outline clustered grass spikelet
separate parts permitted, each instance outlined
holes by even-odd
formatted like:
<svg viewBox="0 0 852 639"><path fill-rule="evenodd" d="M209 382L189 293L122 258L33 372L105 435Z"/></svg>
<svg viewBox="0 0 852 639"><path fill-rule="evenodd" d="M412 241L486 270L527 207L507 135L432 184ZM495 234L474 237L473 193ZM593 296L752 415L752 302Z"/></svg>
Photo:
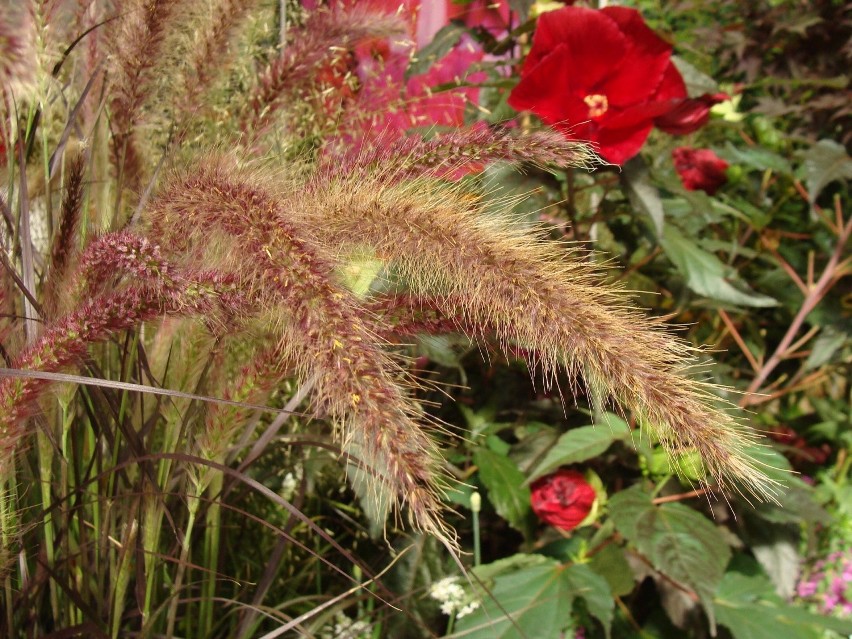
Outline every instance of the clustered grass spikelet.
<svg viewBox="0 0 852 639"><path fill-rule="evenodd" d="M104 236L93 242L81 258L78 282L75 286L81 300L74 310L48 324L37 341L17 355L12 363L14 368L31 371L58 372L84 358L91 344L100 342L119 332L139 326L143 322L168 314L189 316L200 315L211 318L223 311L227 314L239 313L242 296L232 278L214 270L179 271L161 259L157 249L147 239L127 232ZM48 385L46 379L35 377L0 379L0 475L5 471L17 446L27 435L22 420L34 411L35 401ZM127 282L128 276L142 281Z"/></svg>
<svg viewBox="0 0 852 639"><path fill-rule="evenodd" d="M429 175L437 177L450 177L463 171L475 171L495 162L504 162L518 166L523 163L540 168L556 167L591 168L603 162L588 145L567 139L556 131L537 131L521 134L494 127L475 126L459 128L449 132L437 133L428 141L415 134L395 139L382 135L351 151L343 158L332 157L328 161L327 171L339 173L341 160L345 171L363 172L369 175L383 171L385 178L399 181Z"/></svg>
<svg viewBox="0 0 852 639"><path fill-rule="evenodd" d="M186 10L192 0L133 0L122 5L121 24L115 32L112 44L114 54L111 94L111 123L114 158L122 185L131 189L137 189L143 176L145 162L137 138L138 128L143 116L143 108L149 96L153 91L157 68L164 56L162 49L167 39L170 28L177 23L181 10Z"/></svg>
<svg viewBox="0 0 852 639"><path fill-rule="evenodd" d="M55 316L59 309L68 310L68 305L73 303L71 296L66 294L69 281L78 250L77 246L82 204L84 193L84 179L86 155L79 151L69 162L64 193L60 210L59 229L54 238L50 259L50 264L45 284L45 308L48 316Z"/></svg>
<svg viewBox="0 0 852 639"><path fill-rule="evenodd" d="M312 233L298 224L300 213L262 176L243 169L230 158L211 159L175 177L150 207L151 232L163 246L180 251L176 258L194 253L201 260L218 260L224 270L235 269L254 304L272 315L279 336L278 349L282 357L293 364L300 380L314 379L314 408L321 414L328 414L341 424L344 449L353 445L361 452L361 464L376 476L376 500L391 496L408 504L411 523L424 530L446 537L439 513L437 458L435 447L416 418L422 412L400 385L401 371L390 354L381 347L363 319L364 311L356 297L333 279L334 266L330 256L309 240Z"/></svg>
<svg viewBox="0 0 852 639"><path fill-rule="evenodd" d="M14 93L25 87L29 86L35 81L36 73L36 60L33 40L34 36L32 19L27 10L19 7L5 6L0 17L0 95L7 92Z"/></svg>
<svg viewBox="0 0 852 639"><path fill-rule="evenodd" d="M370 178L362 174L355 180L341 179L314 184L301 207L317 216L313 225L327 242L354 241L372 243L378 254L401 271L418 301L414 306L436 308L448 318L455 318L461 331L480 339L494 333L504 348L517 343L531 352L533 366L540 365L547 378L554 379L558 369L566 369L571 377L585 379L587 389L601 401L611 396L622 408L637 413L671 451L698 450L714 480L723 485L728 477L761 496L771 493L771 486L746 452L754 437L723 410L716 409L710 388L689 378L691 349L669 335L657 324L625 306L624 295L606 283L580 256L550 243L507 219L484 214L481 203L457 185L427 178L398 181L378 170Z"/></svg>

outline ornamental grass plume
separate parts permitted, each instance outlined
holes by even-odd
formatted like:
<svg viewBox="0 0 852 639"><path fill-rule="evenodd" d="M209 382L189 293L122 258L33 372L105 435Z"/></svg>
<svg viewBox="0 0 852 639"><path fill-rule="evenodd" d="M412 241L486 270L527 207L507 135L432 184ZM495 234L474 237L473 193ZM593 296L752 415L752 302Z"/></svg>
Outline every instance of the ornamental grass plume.
<svg viewBox="0 0 852 639"><path fill-rule="evenodd" d="M246 171L230 158L211 159L174 178L149 209L152 235L181 256L193 255L201 260L220 260L226 270L237 268L251 299L274 318L281 358L293 363L299 380L314 379L314 406L319 413L330 415L341 424L344 449L355 447L363 456L362 462L375 476L375 496L378 501L386 495L406 502L412 526L448 538L438 514L441 508L437 492L438 481L436 448L415 418L423 412L406 394L403 372L368 330L358 299L334 281L334 268L330 257L309 241L311 233L298 225L299 211L264 184L263 177Z"/></svg>
<svg viewBox="0 0 852 639"><path fill-rule="evenodd" d="M66 184L60 210L58 231L55 235L51 251L50 262L44 285L44 306L47 317L56 317L62 309L68 311L68 306L73 303L71 297L65 294L73 274L73 267L78 251L78 242L84 193L84 181L86 154L79 151L70 161L67 173Z"/></svg>
<svg viewBox="0 0 852 639"><path fill-rule="evenodd" d="M772 490L746 451L754 438L727 413L715 407L711 388L689 378L690 347L667 335L659 326L624 305L622 293L606 285L580 255L546 243L507 219L484 215L479 202L455 184L423 178L399 182L378 171L370 178L359 174L357 182L343 178L311 185L300 208L315 216L312 226L321 231L321 241L369 243L379 257L400 270L419 306L434 308L450 318L459 318L459 330L479 339L485 338L493 332L505 348L514 343L532 350L533 366L540 365L547 379L554 380L558 370L566 369L572 379L584 378L587 389L599 404L609 398L638 415L672 452L697 449L711 475L721 485L727 477L738 479L748 490L765 496Z"/></svg>
<svg viewBox="0 0 852 639"><path fill-rule="evenodd" d="M24 86L30 85L35 79L36 72L35 65L36 60L33 41L34 37L32 19L26 10L9 6L4 8L4 15L0 15L0 97L7 92L14 92Z"/></svg>
<svg viewBox="0 0 852 639"><path fill-rule="evenodd" d="M28 371L54 373L80 361L87 353L90 345L104 340L117 333L163 315L200 315L211 323L221 310L232 315L239 310L241 296L232 278L215 271L184 271L176 269L162 259L158 249L145 238L126 232L104 236L93 242L81 258L74 289L80 302L74 310L48 324L38 340L13 360L11 367ZM7 377L0 379L0 476L5 477L16 449L27 434L22 421L34 411L36 400L48 385L47 379L36 377ZM129 277L139 281L117 285Z"/></svg>
<svg viewBox="0 0 852 639"><path fill-rule="evenodd" d="M177 16L188 8L192 0L134 0L123 5L119 28L114 32L113 47L113 66L110 110L114 160L117 167L119 184L132 190L140 186L144 166L137 136L145 105L157 79L156 71L165 54L163 48L169 37L169 30L178 23Z"/></svg>

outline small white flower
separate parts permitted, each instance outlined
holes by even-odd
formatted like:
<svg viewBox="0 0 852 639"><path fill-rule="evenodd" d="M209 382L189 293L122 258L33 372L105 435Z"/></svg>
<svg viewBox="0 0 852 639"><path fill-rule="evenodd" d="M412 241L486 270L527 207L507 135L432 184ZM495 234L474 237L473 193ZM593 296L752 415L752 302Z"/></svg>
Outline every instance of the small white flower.
<svg viewBox="0 0 852 639"><path fill-rule="evenodd" d="M332 627L326 626L325 630L321 635L322 639L370 639L373 629L371 624L362 620L355 621L341 612L338 612L335 617L335 621Z"/></svg>
<svg viewBox="0 0 852 639"><path fill-rule="evenodd" d="M298 483L297 479L292 472L288 472L282 481L280 492L281 497L287 501L291 501Z"/></svg>
<svg viewBox="0 0 852 639"><path fill-rule="evenodd" d="M440 609L442 613L449 616L454 614L460 618L476 610L479 606L479 601L472 601L465 591L463 587L458 583L459 579L457 576L449 576L435 583L430 587L429 592L430 597L441 602Z"/></svg>

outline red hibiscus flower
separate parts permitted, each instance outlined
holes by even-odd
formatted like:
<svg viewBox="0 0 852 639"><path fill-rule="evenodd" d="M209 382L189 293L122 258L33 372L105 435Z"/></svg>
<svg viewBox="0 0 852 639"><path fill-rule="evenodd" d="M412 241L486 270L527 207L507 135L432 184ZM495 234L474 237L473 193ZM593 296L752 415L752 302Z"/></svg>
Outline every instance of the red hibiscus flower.
<svg viewBox="0 0 852 639"><path fill-rule="evenodd" d="M696 130L707 121L710 106L724 98L721 94L689 100L683 80L671 61L672 47L649 28L635 9L613 6L598 10L569 6L541 15L533 40L533 46L523 66L520 82L511 93L509 103L514 109L531 111L569 137L596 142L601 155L612 163L622 163L639 152L655 123L668 132L685 133Z"/></svg>
<svg viewBox="0 0 852 639"><path fill-rule="evenodd" d="M726 172L728 164L709 149L695 149L687 147L678 147L673 150L672 155L675 167L685 188L689 190L702 190L711 195L717 191L727 180Z"/></svg>
<svg viewBox="0 0 852 639"><path fill-rule="evenodd" d="M564 530L571 530L577 527L587 516L591 510L596 499L596 494L594 489L579 472L570 470L560 470L554 473L538 479L531 485L531 506L536 515L544 522Z"/></svg>

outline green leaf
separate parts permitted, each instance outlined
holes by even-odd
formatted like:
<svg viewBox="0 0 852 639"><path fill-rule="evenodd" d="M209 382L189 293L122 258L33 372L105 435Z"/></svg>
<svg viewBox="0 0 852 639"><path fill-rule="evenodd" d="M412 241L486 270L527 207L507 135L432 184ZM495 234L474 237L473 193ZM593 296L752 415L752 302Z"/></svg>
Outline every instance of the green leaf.
<svg viewBox="0 0 852 639"><path fill-rule="evenodd" d="M359 246L352 250L345 256L339 271L343 285L354 293L357 298L364 298L370 290L371 285L384 267L384 262L377 258L374 248Z"/></svg>
<svg viewBox="0 0 852 639"><path fill-rule="evenodd" d="M686 86L688 96L692 98L696 98L704 94L713 94L719 91L718 83L713 78L702 72L688 62L677 55L672 55L671 61L680 73Z"/></svg>
<svg viewBox="0 0 852 639"><path fill-rule="evenodd" d="M811 346L811 351L803 366L804 370L811 370L818 368L831 360L834 355L851 337L848 333L828 327L814 341Z"/></svg>
<svg viewBox="0 0 852 639"><path fill-rule="evenodd" d="M538 637L542 639L559 639L564 631L571 630L571 608L560 578L562 570L557 561L549 560L511 572L502 574L495 578L490 595L483 593L482 604L476 611L458 620L456 633L450 636L474 639L519 639L523 637Z"/></svg>
<svg viewBox="0 0 852 639"><path fill-rule="evenodd" d="M743 164L758 170L763 171L770 169L786 175L792 175L793 171L789 162L781 156L773 152L759 146L751 147L745 149L739 148L728 142L724 149L720 150L718 153L722 158L731 163Z"/></svg>
<svg viewBox="0 0 852 639"><path fill-rule="evenodd" d="M702 249L670 224L666 228L660 242L666 254L685 278L688 286L698 294L719 301L736 305L758 307L769 307L779 305L775 299L749 290L744 284L740 285L743 290L733 287L729 280L735 276L735 272L728 268L714 255Z"/></svg>
<svg viewBox="0 0 852 639"><path fill-rule="evenodd" d="M560 437L556 443L548 452L531 475L530 482L563 465L578 463L598 456L605 452L613 442L623 439L629 436L630 431L626 424L618 418L614 418L596 426L588 426L571 429Z"/></svg>
<svg viewBox="0 0 852 639"><path fill-rule="evenodd" d="M618 596L625 596L633 590L635 583L632 572L621 547L613 543L609 543L591 557L590 566L595 572L603 577L608 583L613 595Z"/></svg>
<svg viewBox="0 0 852 639"><path fill-rule="evenodd" d="M801 559L796 546L798 542L798 534L787 534L788 539L780 538L787 531L779 527L773 527L773 532L778 531L779 537L768 543L755 543L752 539L751 550L756 558L770 577L777 592L787 598L791 598L795 593L795 587L800 574Z"/></svg>
<svg viewBox="0 0 852 639"><path fill-rule="evenodd" d="M658 238L662 237L664 224L664 210L659 190L656 186L651 183L647 163L638 155L625 163L622 168L622 179L632 206L650 218L654 226L655 231Z"/></svg>
<svg viewBox="0 0 852 639"><path fill-rule="evenodd" d="M479 476L482 482L488 490L488 498L498 514L503 518L514 528L526 534L528 517L530 510L530 489L524 485L525 477L514 463L505 456L498 454L487 448L479 447L474 454L474 462L479 469Z"/></svg>
<svg viewBox="0 0 852 639"><path fill-rule="evenodd" d="M737 572L727 572L720 583L714 600L719 624L727 627L735 639L821 639L826 628L847 636L852 633L852 621L835 619L812 613L786 602L776 595L770 581L762 575L747 575Z"/></svg>
<svg viewBox="0 0 852 639"><path fill-rule="evenodd" d="M516 430L516 434L520 441L513 446L509 456L516 464L523 473L527 474L538 465L550 449L554 446L560 435L556 428L539 422L527 422L524 426Z"/></svg>
<svg viewBox="0 0 852 639"><path fill-rule="evenodd" d="M475 567L473 571L479 579L491 583L493 586L493 581L502 575L509 574L529 567L545 565L552 565L553 560L539 554L535 554L519 553L508 557Z"/></svg>
<svg viewBox="0 0 852 639"><path fill-rule="evenodd" d="M730 551L724 538L712 523L699 513L681 504L665 504L659 507L654 506L650 497L637 486L615 495L610 499L610 511L618 529L649 561L656 570L693 590L706 610L712 626L714 622L712 596L723 576L725 567L730 558Z"/></svg>
<svg viewBox="0 0 852 639"><path fill-rule="evenodd" d="M617 493L609 498L609 511L617 529L629 540L633 540L638 537L637 526L640 519L653 514L655 507L649 494L639 485L635 485L630 488Z"/></svg>
<svg viewBox="0 0 852 639"><path fill-rule="evenodd" d="M646 555L656 569L695 591L704 606L712 627L714 626L712 596L723 575L731 554L725 539L712 523L699 513L681 504L674 503L663 505L656 510L656 516L642 517L637 524L638 539L632 540L640 551Z"/></svg>
<svg viewBox="0 0 852 639"><path fill-rule="evenodd" d="M563 571L562 576L569 593L585 601L588 612L602 623L608 638L614 613L614 599L609 585L606 579L592 570L587 564L573 564Z"/></svg>
<svg viewBox="0 0 852 639"><path fill-rule="evenodd" d="M847 154L844 146L832 140L824 139L818 142L803 154L804 162L802 169L807 187L810 203L813 204L826 185L835 180L847 180L852 179L852 158Z"/></svg>
<svg viewBox="0 0 852 639"><path fill-rule="evenodd" d="M789 523L794 524L808 523L815 524L819 523L826 524L831 521L831 516L815 499L814 490L797 477L791 476L786 478L785 485L776 496L778 503L765 502L756 506L754 512L757 516L766 521L781 524Z"/></svg>
<svg viewBox="0 0 852 639"><path fill-rule="evenodd" d="M512 558L495 563L502 564L495 570L485 565L474 570L479 579L490 579L490 594L482 592L481 608L457 621L456 632L449 636L473 639L517 639L521 637L541 639L560 639L573 634L572 619L573 601L583 599L590 614L599 619L608 631L613 615L614 603L607 582L584 565L564 566L557 561L538 556L537 560L515 563Z"/></svg>
<svg viewBox="0 0 852 639"><path fill-rule="evenodd" d="M753 460L766 476L778 484L777 491L780 497L794 479L789 461L772 446L768 437L761 442L754 442L746 444L743 448L743 456Z"/></svg>
<svg viewBox="0 0 852 639"><path fill-rule="evenodd" d="M421 334L417 336L418 347L418 352L424 355L437 364L450 368L462 369L460 358L460 351L470 345L469 339L455 335L437 335Z"/></svg>
<svg viewBox="0 0 852 639"><path fill-rule="evenodd" d="M417 52L411 60L405 73L405 79L427 72L433 64L449 53L458 43L461 37L466 31L462 26L451 23L438 31L431 42Z"/></svg>
<svg viewBox="0 0 852 639"><path fill-rule="evenodd" d="M475 492L475 488L467 483L459 482L454 482L445 489L445 500L451 503L460 505L466 508L470 509L471 505L470 501L471 495Z"/></svg>

